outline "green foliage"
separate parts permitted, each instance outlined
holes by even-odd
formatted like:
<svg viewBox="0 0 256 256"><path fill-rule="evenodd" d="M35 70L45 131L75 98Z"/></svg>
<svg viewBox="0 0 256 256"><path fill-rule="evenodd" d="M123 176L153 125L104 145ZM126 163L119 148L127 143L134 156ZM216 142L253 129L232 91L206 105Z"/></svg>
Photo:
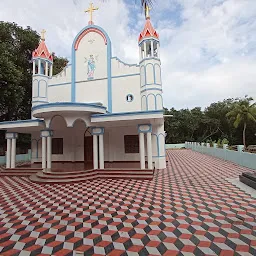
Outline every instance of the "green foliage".
<svg viewBox="0 0 256 256"><path fill-rule="evenodd" d="M37 47L39 40L39 35L29 27L24 29L16 24L7 22L0 22L0 79L1 83L0 106L0 121L20 119L25 119L29 118L31 99L32 69L32 65L31 61L32 51Z"/></svg>
<svg viewBox="0 0 256 256"><path fill-rule="evenodd" d="M229 141L225 138L224 138L221 143L223 147L224 144L229 144Z"/></svg>
<svg viewBox="0 0 256 256"><path fill-rule="evenodd" d="M225 115L233 122L234 127L237 128L241 125L243 125L243 142L245 149L246 147L246 130L248 123L252 122L256 123L256 103L251 103L254 99L250 97L246 97L242 99L238 99L238 101L234 104L233 108Z"/></svg>
<svg viewBox="0 0 256 256"><path fill-rule="evenodd" d="M216 103L213 103L204 110L198 107L191 110L185 109L177 110L173 108L169 110L165 108L165 114L173 115L173 118L165 118L165 129L167 133L166 142L170 144L182 143L185 141L194 141L199 142L206 141L212 145L217 140L218 147L222 147L222 141L226 138L229 142L229 144L234 145L242 144L242 138L241 136L243 128L241 126L236 129L233 124L234 120L230 119L226 117L227 113L234 109L235 107L241 99L227 99ZM256 130L256 123L250 120L247 124L247 137L248 145L252 144L256 144L256 136L254 135Z"/></svg>
<svg viewBox="0 0 256 256"><path fill-rule="evenodd" d="M0 91L1 89L0 98L0 122L3 121L30 119L32 92L32 64L31 59L33 50L36 49L39 43L40 37L37 33L29 27L23 28L14 23L0 21ZM54 62L56 62L56 67L54 66L54 70L55 74L61 70L67 62L67 59L54 56ZM5 141L4 136L4 132L0 130L0 145L3 145ZM30 143L29 138L19 136L19 141Z"/></svg>
<svg viewBox="0 0 256 256"><path fill-rule="evenodd" d="M56 56L54 52L53 55L53 64L54 62L53 69L53 75L59 74L67 64L68 63L68 59L67 58L59 57Z"/></svg>

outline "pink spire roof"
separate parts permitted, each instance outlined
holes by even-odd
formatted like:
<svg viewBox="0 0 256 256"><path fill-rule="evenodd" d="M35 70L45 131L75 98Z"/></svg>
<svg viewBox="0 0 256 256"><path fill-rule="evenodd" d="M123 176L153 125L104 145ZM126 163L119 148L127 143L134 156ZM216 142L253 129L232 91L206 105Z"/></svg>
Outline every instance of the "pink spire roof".
<svg viewBox="0 0 256 256"><path fill-rule="evenodd" d="M146 20L145 27L144 25L144 30L140 33L139 38L139 42L143 40L144 38L151 37L156 37L154 38L159 39L159 35L153 27L151 23L149 16Z"/></svg>
<svg viewBox="0 0 256 256"><path fill-rule="evenodd" d="M45 43L45 40L41 40L39 45L36 50L34 50L32 54L33 58L37 58L39 57L47 59L51 61L53 61L53 57L48 50L48 49Z"/></svg>

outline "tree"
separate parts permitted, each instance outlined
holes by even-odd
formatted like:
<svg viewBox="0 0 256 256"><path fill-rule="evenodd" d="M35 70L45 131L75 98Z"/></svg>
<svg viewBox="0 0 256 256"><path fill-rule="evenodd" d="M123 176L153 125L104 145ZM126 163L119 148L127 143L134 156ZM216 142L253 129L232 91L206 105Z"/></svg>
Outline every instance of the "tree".
<svg viewBox="0 0 256 256"><path fill-rule="evenodd" d="M235 104L234 108L229 111L226 115L229 118L234 119L234 127L237 128L238 128L238 126L242 124L243 126L243 144L246 149L246 130L247 126L250 121L256 122L256 103L251 103L253 100L253 98L249 97L248 99L247 95L244 99L239 99L239 101Z"/></svg>
<svg viewBox="0 0 256 256"><path fill-rule="evenodd" d="M31 94L32 74L32 65L31 61L32 51L37 47L39 40L39 35L29 27L24 29L16 24L8 22L0 22L0 79L1 83L0 106L0 121L14 120L19 119L26 119L30 117Z"/></svg>
<svg viewBox="0 0 256 256"><path fill-rule="evenodd" d="M14 23L1 21L0 24L0 91L1 89L0 98L0 121L22 120L31 118L32 81L32 52L36 49L39 44L40 37L38 33L29 27L23 28ZM53 74L59 73L67 63L67 59L60 57L54 56ZM0 145L3 145L5 141L4 136L4 132L0 130ZM18 140L22 140L21 135ZM30 143L30 139L28 138L28 143Z"/></svg>
<svg viewBox="0 0 256 256"><path fill-rule="evenodd" d="M61 57L57 57L54 52L52 53L53 57L53 75L55 75L61 72L66 65L67 65L68 61L68 59L66 58Z"/></svg>

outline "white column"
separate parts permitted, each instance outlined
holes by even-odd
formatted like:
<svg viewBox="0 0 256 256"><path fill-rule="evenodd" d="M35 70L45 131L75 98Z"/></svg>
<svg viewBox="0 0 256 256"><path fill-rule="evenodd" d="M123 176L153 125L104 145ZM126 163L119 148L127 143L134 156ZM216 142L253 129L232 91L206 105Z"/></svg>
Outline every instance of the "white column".
<svg viewBox="0 0 256 256"><path fill-rule="evenodd" d="M52 77L53 73L53 64L50 64L50 77Z"/></svg>
<svg viewBox="0 0 256 256"><path fill-rule="evenodd" d="M52 142L51 144L52 140L52 138L53 137L49 136L47 138L47 169L51 169L52 161Z"/></svg>
<svg viewBox="0 0 256 256"><path fill-rule="evenodd" d="M94 169L98 169L98 135L93 135L93 157Z"/></svg>
<svg viewBox="0 0 256 256"><path fill-rule="evenodd" d="M48 76L48 62L46 60L45 69L45 75Z"/></svg>
<svg viewBox="0 0 256 256"><path fill-rule="evenodd" d="M42 168L45 169L46 167L46 137L42 137Z"/></svg>
<svg viewBox="0 0 256 256"><path fill-rule="evenodd" d="M13 138L11 144L12 144L11 149L11 168L15 168L16 156L16 138Z"/></svg>
<svg viewBox="0 0 256 256"><path fill-rule="evenodd" d="M144 41L144 58L147 58L147 48L146 41Z"/></svg>
<svg viewBox="0 0 256 256"><path fill-rule="evenodd" d="M157 57L160 58L160 52L159 41L157 44Z"/></svg>
<svg viewBox="0 0 256 256"><path fill-rule="evenodd" d="M35 60L33 60L33 75L35 75Z"/></svg>
<svg viewBox="0 0 256 256"><path fill-rule="evenodd" d="M153 45L153 41L151 41L151 57L154 57L154 52Z"/></svg>
<svg viewBox="0 0 256 256"><path fill-rule="evenodd" d="M7 139L7 146L6 161L6 168L10 168L11 166L11 139Z"/></svg>
<svg viewBox="0 0 256 256"><path fill-rule="evenodd" d="M238 152L242 153L244 149L244 145L239 145L237 146Z"/></svg>
<svg viewBox="0 0 256 256"><path fill-rule="evenodd" d="M140 153L140 161L141 169L145 169L145 152L144 137L144 133L140 133L139 135L139 139Z"/></svg>
<svg viewBox="0 0 256 256"><path fill-rule="evenodd" d="M147 135L147 153L148 159L147 157L148 163L148 169L153 169L153 165L152 152L152 141L151 132L148 132Z"/></svg>
<svg viewBox="0 0 256 256"><path fill-rule="evenodd" d="M104 147L103 138L103 134L100 134L99 137L99 155L100 169L104 169Z"/></svg>
<svg viewBox="0 0 256 256"><path fill-rule="evenodd" d="M38 63L38 74L41 74L41 60L39 58Z"/></svg>

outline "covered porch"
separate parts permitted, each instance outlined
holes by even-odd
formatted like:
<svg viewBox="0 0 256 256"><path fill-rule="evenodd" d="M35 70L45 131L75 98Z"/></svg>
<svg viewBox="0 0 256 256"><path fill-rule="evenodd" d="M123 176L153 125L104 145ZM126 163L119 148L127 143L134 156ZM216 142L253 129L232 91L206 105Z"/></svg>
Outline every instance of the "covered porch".
<svg viewBox="0 0 256 256"><path fill-rule="evenodd" d="M74 173L89 170L104 170L123 171L123 173L128 170L149 170L165 168L165 141L162 111L109 114L98 113L98 114L65 111L51 112L47 111L45 115L37 115L44 120L38 119L1 123L0 128L6 130L7 147L6 168L11 169L17 168L15 161L15 155L16 141L19 133L27 133L31 134L31 144L32 156L31 163L20 167L23 169L42 169L48 172L64 173L74 175Z"/></svg>

